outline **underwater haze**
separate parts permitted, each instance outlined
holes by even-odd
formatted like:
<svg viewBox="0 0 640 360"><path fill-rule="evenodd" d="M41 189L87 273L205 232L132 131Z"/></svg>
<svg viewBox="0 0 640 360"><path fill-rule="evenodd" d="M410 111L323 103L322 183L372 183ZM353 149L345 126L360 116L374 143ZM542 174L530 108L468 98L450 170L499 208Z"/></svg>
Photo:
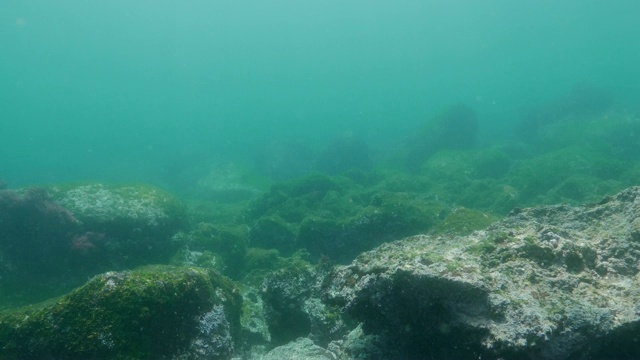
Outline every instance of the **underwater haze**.
<svg viewBox="0 0 640 360"><path fill-rule="evenodd" d="M41 0L0 0L0 360L27 359L462 359L637 359L640 352L640 275L640 0Z"/></svg>
<svg viewBox="0 0 640 360"><path fill-rule="evenodd" d="M316 1L142 0L3 0L0 4L0 177L10 186L90 180L131 182L142 181L164 186L178 183L170 176L188 163L227 161L249 164L256 161L269 143L294 142L318 149L342 134L355 134L366 141L376 156L384 157L432 116L451 104L465 103L477 113L482 143L491 143L510 136L520 110L566 94L579 83L605 90L621 108L638 111L640 91L640 24L640 2L628 0L608 1L599 0L531 1L483 0Z"/></svg>

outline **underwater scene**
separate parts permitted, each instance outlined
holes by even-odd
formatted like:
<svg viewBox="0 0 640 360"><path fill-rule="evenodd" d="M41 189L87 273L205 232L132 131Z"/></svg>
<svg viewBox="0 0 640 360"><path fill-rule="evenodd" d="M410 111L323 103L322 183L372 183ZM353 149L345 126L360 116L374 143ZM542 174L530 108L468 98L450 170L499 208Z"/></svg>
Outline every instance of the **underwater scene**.
<svg viewBox="0 0 640 360"><path fill-rule="evenodd" d="M0 4L0 359L85 360L282 360L467 360L640 360L640 2L588 0L400 0L396 1L188 0L3 0Z"/></svg>

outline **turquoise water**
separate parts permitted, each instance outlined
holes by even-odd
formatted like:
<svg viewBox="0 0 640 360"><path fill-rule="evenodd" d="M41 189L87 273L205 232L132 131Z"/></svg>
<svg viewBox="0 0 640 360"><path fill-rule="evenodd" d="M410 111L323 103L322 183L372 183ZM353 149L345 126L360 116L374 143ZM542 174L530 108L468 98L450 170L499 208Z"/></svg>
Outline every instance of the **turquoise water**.
<svg viewBox="0 0 640 360"><path fill-rule="evenodd" d="M0 177L11 186L84 180L115 181L144 181L160 185L170 184L167 174L184 162L235 161L251 163L269 142L302 142L319 149L336 136L349 132L364 138L379 156L392 152L395 146L428 118L451 103L464 103L476 110L484 144L509 136L520 109L566 94L575 84L588 84L608 91L621 109L637 110L640 91L640 27L637 21L640 3L630 0L492 1L147 1L3 0L0 5Z"/></svg>
<svg viewBox="0 0 640 360"><path fill-rule="evenodd" d="M484 229L516 208L546 204L582 204L595 202L640 182L640 0L420 0L374 1L178 0L0 0L0 311L66 294L97 274L157 263L214 269L240 284L256 288L242 296L257 306L282 304L282 321L258 314L271 329L271 341L256 332L256 352L310 334L338 336L349 324L333 309L312 319L331 320L314 330L307 318L298 321L298 294L265 294L266 280L301 289L300 280L320 276L334 264L348 264L361 253L390 241L425 233L457 241L475 230ZM17 336L17 343L29 340L22 351L51 354L47 344L59 344L61 357L91 358L83 355L99 340L107 353L134 351L129 346L115 350L92 330L111 328L78 316L83 331L78 342L66 330L47 336L36 327L11 325L0 318L0 336ZM531 242L504 232L468 248L470 258L501 251L504 241ZM575 325L592 340L604 330L586 328L578 315L573 325L562 315L553 328L568 334ZM634 335L616 327L621 346L605 346L621 353L638 353ZM566 262L568 271L593 262L591 251L583 250ZM419 264L445 263L453 277L461 264L434 253ZM619 254L606 256L604 264L633 263L622 240ZM437 326L439 339L471 334L428 319ZM434 343L412 335L404 346L419 352ZM138 324L116 310L117 324ZM304 292L313 305L322 303L318 294ZM555 339L557 345L575 347L574 342ZM40 312L44 325L56 319Z"/></svg>

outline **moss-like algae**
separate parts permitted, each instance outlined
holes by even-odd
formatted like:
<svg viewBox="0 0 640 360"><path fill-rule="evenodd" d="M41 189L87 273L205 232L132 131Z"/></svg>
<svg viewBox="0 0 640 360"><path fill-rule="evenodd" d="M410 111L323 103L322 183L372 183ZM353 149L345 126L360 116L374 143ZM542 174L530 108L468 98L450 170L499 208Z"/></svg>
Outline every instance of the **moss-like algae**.
<svg viewBox="0 0 640 360"><path fill-rule="evenodd" d="M128 272L112 272L97 276L78 289L52 303L7 311L0 314L0 360L33 358L82 359L156 359L168 354L173 354L187 347L197 328L197 318L210 310L216 304L223 304L234 334L239 337L239 315L241 300L232 283L214 272L196 268L180 268L161 266L151 266Z"/></svg>
<svg viewBox="0 0 640 360"><path fill-rule="evenodd" d="M434 233L444 233L454 235L468 235L474 231L483 229L499 219L498 217L487 213L462 207L460 207L455 209L442 220L434 229Z"/></svg>

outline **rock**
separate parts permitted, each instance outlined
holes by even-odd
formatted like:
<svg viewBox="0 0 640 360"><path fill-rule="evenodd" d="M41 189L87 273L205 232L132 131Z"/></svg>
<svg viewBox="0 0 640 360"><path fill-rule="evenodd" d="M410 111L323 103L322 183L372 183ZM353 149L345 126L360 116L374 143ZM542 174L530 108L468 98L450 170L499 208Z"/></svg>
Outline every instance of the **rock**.
<svg viewBox="0 0 640 360"><path fill-rule="evenodd" d="M35 288L41 289L44 282L52 278L56 278L56 285L60 288L62 281L69 279L69 261L72 256L73 236L80 228L80 223L69 211L53 201L45 189L37 188L30 188L22 190L0 190L0 298L14 294L25 284L30 284L30 293L37 292Z"/></svg>
<svg viewBox="0 0 640 360"><path fill-rule="evenodd" d="M562 122L572 122L574 127L579 126L589 118L603 114L612 107L613 101L611 94L604 90L587 84L576 84L570 92L566 94L541 105L526 110L516 127L516 132L524 141L532 141L539 140L539 136L545 136L545 130L549 130L549 127Z"/></svg>
<svg viewBox="0 0 640 360"><path fill-rule="evenodd" d="M353 216L342 219L309 216L300 224L299 243L313 254L323 254L338 262L345 263L356 257L359 253L373 248L384 242L427 231L435 224L438 214L442 209L441 205L423 198L404 193L393 193L380 191L370 197L370 203Z"/></svg>
<svg viewBox="0 0 640 360"><path fill-rule="evenodd" d="M295 341L289 343L275 348L259 359L264 360L298 360L302 359L309 360L333 360L337 359L336 355L325 349L316 345L309 338L300 338Z"/></svg>
<svg viewBox="0 0 640 360"><path fill-rule="evenodd" d="M249 180L254 180L255 176L245 170L230 164L213 164L206 175L199 178L192 191L194 196L200 199L224 203L236 203L251 199L260 194L260 190Z"/></svg>
<svg viewBox="0 0 640 360"><path fill-rule="evenodd" d="M241 226L235 226L224 224L214 224L205 222L201 222L194 225L190 231L182 231L175 234L172 238L172 242L181 246L181 250L172 259L173 264L179 265L194 266L218 269L228 276L235 278L242 268L247 249L248 238L247 231Z"/></svg>
<svg viewBox="0 0 640 360"><path fill-rule="evenodd" d="M229 359L234 352L235 344L240 338L239 318L241 303L240 295L232 283L213 271L195 268L182 268L155 266L124 272L109 272L95 277L66 296L43 305L37 305L0 313L0 359L163 359Z"/></svg>
<svg viewBox="0 0 640 360"><path fill-rule="evenodd" d="M96 183L65 188L55 187L51 189L55 200L76 215L88 229L115 234L120 233L128 235L137 229L154 234L158 234L178 228L184 225L185 217L185 210L182 204L165 191L148 185L135 185L123 186Z"/></svg>
<svg viewBox="0 0 640 360"><path fill-rule="evenodd" d="M640 352L640 346L636 340L640 315L640 281L638 277L640 256L640 187L632 187L599 203L580 207L550 206L517 210L485 230L465 236L435 236L421 235L381 246L360 256L349 265L336 268L325 283L324 302L342 307L347 314L363 324L364 333L380 337L384 358L438 359L521 359L525 358L546 359L627 359Z"/></svg>
<svg viewBox="0 0 640 360"><path fill-rule="evenodd" d="M380 349L380 337L373 335L366 335L362 330L362 326L359 325L343 337L343 339L331 342L328 346L328 350L337 355L338 359L345 360L368 359L386 359L383 353Z"/></svg>
<svg viewBox="0 0 640 360"><path fill-rule="evenodd" d="M419 194L370 189L366 192L359 186L348 179L340 177L330 177L317 174L302 178L274 185L270 191L256 200L248 212L252 225L249 233L251 246L277 249L284 255L289 255L297 250L304 248L317 257L324 255L337 262L347 263L361 252L371 249L383 242L427 231L434 225L444 205Z"/></svg>
<svg viewBox="0 0 640 360"><path fill-rule="evenodd" d="M85 234L80 234L73 244L75 248L86 255L100 254L93 257L94 264L102 264L99 269L120 269L138 265L167 261L177 250L170 237L186 226L186 213L184 205L169 194L160 189L147 185L133 185L125 186L100 184L96 183L77 186L61 186L50 188L55 201L73 213L76 218L81 221Z"/></svg>

